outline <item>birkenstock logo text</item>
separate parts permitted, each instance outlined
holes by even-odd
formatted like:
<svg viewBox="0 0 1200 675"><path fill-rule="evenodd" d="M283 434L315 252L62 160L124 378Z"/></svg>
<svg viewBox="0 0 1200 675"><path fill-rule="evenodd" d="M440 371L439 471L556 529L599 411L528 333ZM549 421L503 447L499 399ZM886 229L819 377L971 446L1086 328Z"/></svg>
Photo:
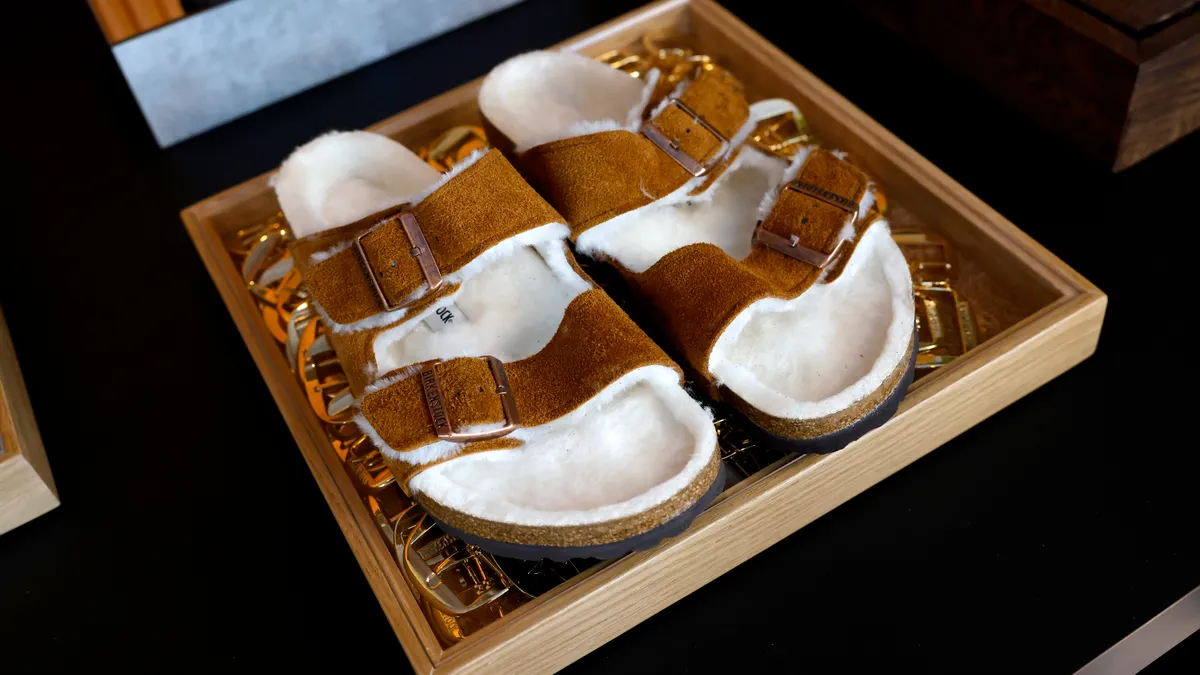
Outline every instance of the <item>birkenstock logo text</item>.
<svg viewBox="0 0 1200 675"><path fill-rule="evenodd" d="M852 200L813 184L797 180L788 183L787 187L798 192L820 200L834 206L848 211L857 212L859 207L857 203Z"/></svg>
<svg viewBox="0 0 1200 675"><path fill-rule="evenodd" d="M455 328L471 320L452 300L442 303L424 317L423 324L432 332L438 333L448 329Z"/></svg>
<svg viewBox="0 0 1200 675"><path fill-rule="evenodd" d="M444 406L440 387L434 369L430 367L422 370L420 377L426 400L436 431L449 430L450 426Z"/></svg>

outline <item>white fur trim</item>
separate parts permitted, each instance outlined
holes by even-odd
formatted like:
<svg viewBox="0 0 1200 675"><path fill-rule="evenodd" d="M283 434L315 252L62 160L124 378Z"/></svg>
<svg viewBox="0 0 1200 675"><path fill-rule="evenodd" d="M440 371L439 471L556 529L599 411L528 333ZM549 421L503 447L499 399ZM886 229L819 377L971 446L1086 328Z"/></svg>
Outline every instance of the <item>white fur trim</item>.
<svg viewBox="0 0 1200 675"><path fill-rule="evenodd" d="M738 260L750 254L754 227L757 223L756 209L764 192L773 192L785 168L785 162L745 146L727 169L704 193L692 195L692 182L643 208L627 212L589 229L577 238L576 247L579 252L594 257L610 257L635 273L643 272L665 255L681 247L700 242L713 243Z"/></svg>
<svg viewBox="0 0 1200 675"><path fill-rule="evenodd" d="M399 369L396 373L374 381L364 388L363 395L364 396L380 391L409 378L414 376L420 372L421 366L415 363ZM356 407L361 407L360 401L356 401Z"/></svg>
<svg viewBox="0 0 1200 675"><path fill-rule="evenodd" d="M316 264L325 261L337 254L350 248L353 244L353 240L348 240L333 245L326 249L313 253L310 257L310 264Z"/></svg>
<svg viewBox="0 0 1200 675"><path fill-rule="evenodd" d="M516 56L499 65L488 75L480 89L479 102L481 112L513 141L518 152L544 143L602 130L625 129L635 131L640 127L640 118L657 79L655 74L643 81L580 54L537 51Z"/></svg>
<svg viewBox="0 0 1200 675"><path fill-rule="evenodd" d="M423 464L443 459L454 455L461 451L461 445L442 441L427 445L410 452L398 452L391 449L361 412L355 415L353 419L358 428L371 440L374 446L389 456L413 464Z"/></svg>
<svg viewBox="0 0 1200 675"><path fill-rule="evenodd" d="M404 364L474 355L493 355L505 362L521 360L540 351L555 334L569 302L592 286L576 273L566 258L568 254L563 243L556 238L520 242L518 236L504 242L513 244L500 251L491 249L475 275L471 275L452 296L427 308L412 319L382 332L373 343L374 359L380 370L385 373ZM464 321L434 332L422 320L448 301L453 302L466 316Z"/></svg>
<svg viewBox="0 0 1200 675"><path fill-rule="evenodd" d="M442 187L486 155L491 150L487 146L475 150L465 158L457 163L448 171L441 174L441 178L424 189L411 195L403 201L415 206Z"/></svg>
<svg viewBox="0 0 1200 675"><path fill-rule="evenodd" d="M420 464L453 457L418 474L410 486L450 508L485 518L529 525L584 525L635 514L664 502L693 481L709 460L717 442L710 415L680 388L675 370L653 365L627 373L570 414L541 426L519 428L512 436L524 441L522 448L454 457L462 448L443 440L400 454L389 447L360 412L353 419L377 447L391 457ZM368 394L418 373L415 362L489 353L511 362L537 352L553 336L569 301L592 286L571 267L563 241L569 230L563 223L553 223L507 238L446 279L462 285L452 297L469 319L464 325L446 328L430 340L423 322L413 320L382 333L374 345L377 363L367 374L393 373L367 387ZM430 178L423 162L392 141L362 132L324 136L296 151L284 165L274 185L295 232L299 237L338 226L403 201L418 202L453 176ZM333 331L358 330L409 318L400 310L348 325L329 324Z"/></svg>
<svg viewBox="0 0 1200 675"><path fill-rule="evenodd" d="M693 482L710 460L717 442L711 416L680 388L676 371L663 366L647 366L626 374L572 413L543 426L518 428L511 436L525 442L521 448L469 455L425 469L410 482L411 489L464 513L508 523L555 526L588 525L637 514L663 503Z"/></svg>
<svg viewBox="0 0 1200 675"><path fill-rule="evenodd" d="M627 373L570 414L542 426L518 428L511 436L525 442L521 448L456 457L462 447L443 440L404 453L391 449L360 414L355 421L381 451L396 459L419 465L447 458L455 459L426 469L411 482L410 487L456 510L492 520L535 525L583 525L638 513L665 501L694 480L710 458L716 442L710 415L684 392L673 369L653 365ZM490 354L510 363L540 352L557 331L568 303L592 285L572 267L564 243L550 240L512 250L464 283L453 299L467 319L434 333L420 320L411 320L382 333L373 344L381 371L391 370L398 364ZM380 390L418 372L409 366L368 387L367 392ZM483 431L485 427L457 429L462 432Z"/></svg>
<svg viewBox="0 0 1200 675"><path fill-rule="evenodd" d="M301 147L286 160L273 182L288 221L299 237L344 225L388 207L403 203L416 205L485 155L486 149L477 150L444 174L439 174L403 146L388 138L367 132L334 132L320 137ZM570 231L563 223L552 223L519 234L497 244L460 269L443 277L449 283L461 283L516 248L566 238ZM328 328L335 333L349 333L392 325L408 318L407 308L380 313L349 324L334 322L322 306L313 302ZM353 245L353 240L346 240L312 255L312 262L321 262ZM428 291L423 285L404 301L417 300ZM324 194L310 194L305 190L323 190ZM399 175L405 171L415 172L415 177Z"/></svg>
<svg viewBox="0 0 1200 675"><path fill-rule="evenodd" d="M811 151L811 148L806 146L799 149L777 182L776 188L765 192L757 210L757 217L759 221L765 220L773 209L780 193L780 188L795 179Z"/></svg>
<svg viewBox="0 0 1200 675"><path fill-rule="evenodd" d="M869 228L837 280L825 284L825 271L814 286L794 300L765 299L751 305L719 336L708 365L718 380L755 407L771 415L803 419L824 416L843 409L875 390L906 357L913 323L911 280L904 258L888 233L887 222L879 221ZM694 243L711 242L739 261L750 254L753 229L775 204L779 188L796 177L809 152L803 148L790 164L745 147L728 169L702 195L692 195L696 180L652 203L596 226L579 236L575 244L580 253L613 260L635 272L643 272L672 250ZM637 89L613 76L616 71L596 61L587 66L579 56L545 52L517 57L496 68L481 86L481 111L519 147L531 147L549 137L567 137L575 132L606 127L594 122L620 118L610 110L637 106ZM795 110L787 101L769 100L752 105L751 118L732 141L742 143L757 120ZM865 215L875 200L872 192L860 202L860 217ZM540 116L541 103L548 101L553 114ZM839 232L841 239L854 237L852 225Z"/></svg>
<svg viewBox="0 0 1200 675"><path fill-rule="evenodd" d="M302 237L353 222L385 208L403 202L439 181L440 174L404 146L384 136L364 131L329 132L301 146L285 160L271 182L293 234Z"/></svg>
<svg viewBox="0 0 1200 675"><path fill-rule="evenodd" d="M912 281L905 259L893 242L886 221L877 221L866 231L839 277L830 283L819 283L792 300L769 298L755 302L735 318L716 341L707 365L718 381L728 387L754 407L776 417L810 420L840 411L877 390L898 365L907 359L913 323Z"/></svg>

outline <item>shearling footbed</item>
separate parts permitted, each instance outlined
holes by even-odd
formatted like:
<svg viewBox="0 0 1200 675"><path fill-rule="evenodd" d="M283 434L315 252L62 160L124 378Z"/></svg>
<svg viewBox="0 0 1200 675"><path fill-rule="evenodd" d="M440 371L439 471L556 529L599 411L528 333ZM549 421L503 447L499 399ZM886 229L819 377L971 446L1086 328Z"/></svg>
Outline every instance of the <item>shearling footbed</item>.
<svg viewBox="0 0 1200 675"><path fill-rule="evenodd" d="M905 259L891 238L888 223L880 218L868 226L834 280L824 278L793 299L763 298L746 307L719 334L705 364L718 386L764 418L796 421L784 426L801 438L828 433L846 425L845 411L871 409L865 403L890 390L907 362L914 318L911 278ZM576 236L577 252L613 262L633 274L644 272L671 251L700 242L712 243L737 261L750 255L755 225L769 214L779 187L796 177L810 151L802 148L791 163L744 145L728 168L700 194L693 194L703 177L644 207L621 214ZM507 60L486 77L478 97L483 115L519 149L614 128L636 131L655 81L641 81L577 53L533 52ZM780 113L781 103L774 100L751 105L751 117L739 138L758 120ZM874 203L872 190L860 203L859 217L864 218ZM853 227L846 227L840 238L854 238ZM838 420L834 425L821 424L820 420Z"/></svg>
<svg viewBox="0 0 1200 675"><path fill-rule="evenodd" d="M427 465L410 478L407 489L442 520L489 539L533 545L586 545L610 542L647 532L685 512L712 486L718 454L711 415L683 390L677 370L653 364L629 371L569 414L539 426L517 428L498 449L462 454L464 447L443 440L405 453L391 449L361 414L358 423L402 475L409 473L407 464ZM335 345L354 343L346 338L368 330L372 340L361 355L338 354L363 372L350 381L368 383L354 394L359 397L401 377L413 376L412 363L492 354L504 362L515 362L540 352L555 334L570 302L593 285L579 271L565 246L566 225L553 222L503 241L463 268L449 294L407 315L395 315L357 326L341 326ZM329 133L301 147L285 162L273 183L288 221L297 236L311 235L350 223L399 203L416 203L448 181L397 142L368 132ZM447 326L425 320L444 308L453 310L457 319ZM478 160L477 155L455 167L457 173Z"/></svg>

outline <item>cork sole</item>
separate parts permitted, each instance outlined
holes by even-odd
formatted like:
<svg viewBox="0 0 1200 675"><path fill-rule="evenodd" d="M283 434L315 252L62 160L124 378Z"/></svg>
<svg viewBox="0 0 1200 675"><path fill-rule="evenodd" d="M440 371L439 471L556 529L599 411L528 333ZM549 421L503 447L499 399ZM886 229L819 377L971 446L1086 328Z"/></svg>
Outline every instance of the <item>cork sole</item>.
<svg viewBox="0 0 1200 675"><path fill-rule="evenodd" d="M757 425L742 413L738 413L751 427L755 433L763 437L768 442L794 452L820 454L827 454L840 450L869 432L881 426L895 414L915 376L915 366L918 349L918 343L915 333L910 358L905 372L888 396L867 414L850 424L833 432L813 438L799 439L777 435Z"/></svg>
<svg viewBox="0 0 1200 675"><path fill-rule="evenodd" d="M459 530L430 515L443 531L496 556L526 560L548 559L561 562L571 559L611 559L651 548L663 540L680 534L686 530L697 516L705 510L724 489L726 476L725 466L720 465L715 479L704 494L683 512L659 526L630 538L614 542L588 546L565 547L510 543L486 538Z"/></svg>

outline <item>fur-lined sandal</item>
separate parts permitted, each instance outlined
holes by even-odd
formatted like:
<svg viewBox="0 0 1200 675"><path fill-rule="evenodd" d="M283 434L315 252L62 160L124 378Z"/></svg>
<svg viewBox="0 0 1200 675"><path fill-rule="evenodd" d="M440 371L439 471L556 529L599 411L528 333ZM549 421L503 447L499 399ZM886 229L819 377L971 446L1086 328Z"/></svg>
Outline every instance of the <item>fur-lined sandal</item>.
<svg viewBox="0 0 1200 675"><path fill-rule="evenodd" d="M758 120L796 109L785 101L770 100L748 105L740 83L722 69L703 70L669 92L659 85L656 70L642 80L578 54L536 51L513 58L492 70L482 85L478 100L493 143L507 150L534 187L568 220L577 252L617 266L653 323L711 397L727 400L763 431L799 452L835 451L887 420L895 412L912 379L915 354L913 288L907 264L875 205L875 194L867 177L835 151L806 146L789 162L744 144Z"/></svg>
<svg viewBox="0 0 1200 675"><path fill-rule="evenodd" d="M722 489L724 483L711 416L683 389L681 371L577 265L566 244L569 228L497 150L477 153L443 176L392 139L365 132L327 134L298 149L283 164L273 184L284 213L297 238L290 249L323 319L359 406L358 424L385 455L398 483L447 531L494 554L525 559L610 558L650 546L685 529Z"/></svg>

